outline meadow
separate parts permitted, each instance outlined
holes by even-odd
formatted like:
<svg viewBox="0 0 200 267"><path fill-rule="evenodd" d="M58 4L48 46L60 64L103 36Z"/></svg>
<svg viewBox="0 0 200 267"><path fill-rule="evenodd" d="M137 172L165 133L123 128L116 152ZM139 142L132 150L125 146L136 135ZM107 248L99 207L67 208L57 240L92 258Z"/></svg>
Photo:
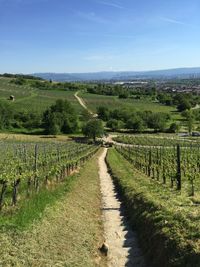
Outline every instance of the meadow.
<svg viewBox="0 0 200 267"><path fill-rule="evenodd" d="M83 98L88 107L94 112L96 112L97 107L102 106L103 106L107 107L111 109L122 108L129 109L133 111L144 111L149 110L153 112L159 112L170 113L175 118L179 117L179 115L175 107L166 106L151 100L150 98L145 98L137 100L135 99L130 98L126 99L121 99L117 96L109 96L93 94L87 93L82 91L79 95Z"/></svg>
<svg viewBox="0 0 200 267"><path fill-rule="evenodd" d="M10 81L13 79L5 78L0 78L0 99L7 101L18 111L30 111L34 113L41 113L45 111L49 107L54 104L57 99L64 99L69 100L77 111L81 113L82 107L78 103L74 96L75 91L59 90L44 90L31 87L31 84L28 83L24 85L18 85ZM11 94L16 98L13 102L8 100Z"/></svg>

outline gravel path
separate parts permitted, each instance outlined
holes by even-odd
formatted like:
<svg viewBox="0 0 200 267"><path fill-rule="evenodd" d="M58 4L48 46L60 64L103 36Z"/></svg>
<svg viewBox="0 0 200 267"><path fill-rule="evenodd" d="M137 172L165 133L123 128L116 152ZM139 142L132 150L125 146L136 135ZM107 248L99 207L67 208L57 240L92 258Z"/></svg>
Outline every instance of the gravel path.
<svg viewBox="0 0 200 267"><path fill-rule="evenodd" d="M129 228L123 215L123 209L121 203L116 194L113 182L110 176L107 171L107 166L105 162L105 158L107 153L107 149L105 148L99 159L99 173L101 186L102 200L102 205L104 226L104 230L106 243L109 247L108 256L108 266L110 267L114 266L115 267L146 267L141 251L138 245L136 234Z"/></svg>
<svg viewBox="0 0 200 267"><path fill-rule="evenodd" d="M76 92L74 95L77 100L81 106L89 112L89 114L96 118L97 116L98 118L98 115L93 113L86 105L84 100L80 97L78 95L79 92Z"/></svg>

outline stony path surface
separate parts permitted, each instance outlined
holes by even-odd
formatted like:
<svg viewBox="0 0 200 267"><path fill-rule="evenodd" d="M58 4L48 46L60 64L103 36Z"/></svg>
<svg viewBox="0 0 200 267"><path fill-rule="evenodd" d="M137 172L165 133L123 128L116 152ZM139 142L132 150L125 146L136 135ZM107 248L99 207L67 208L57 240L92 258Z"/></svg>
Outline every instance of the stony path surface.
<svg viewBox="0 0 200 267"><path fill-rule="evenodd" d="M99 159L99 174L101 186L102 200L103 218L104 224L105 240L109 247L108 258L108 266L123 267L125 266L130 267L147 267L144 262L144 258L143 257L137 241L136 233L129 228L123 215L123 208L121 207L121 203L116 194L113 182L110 176L107 171L107 166L105 162L105 158L107 153L107 148L105 148Z"/></svg>

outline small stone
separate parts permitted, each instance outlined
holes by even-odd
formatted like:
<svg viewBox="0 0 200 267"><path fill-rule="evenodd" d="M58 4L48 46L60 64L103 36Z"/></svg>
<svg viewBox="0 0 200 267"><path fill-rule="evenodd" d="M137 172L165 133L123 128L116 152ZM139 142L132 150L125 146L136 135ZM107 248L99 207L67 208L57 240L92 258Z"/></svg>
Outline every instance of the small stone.
<svg viewBox="0 0 200 267"><path fill-rule="evenodd" d="M106 256L108 255L109 246L104 242L100 248L99 249L102 254Z"/></svg>

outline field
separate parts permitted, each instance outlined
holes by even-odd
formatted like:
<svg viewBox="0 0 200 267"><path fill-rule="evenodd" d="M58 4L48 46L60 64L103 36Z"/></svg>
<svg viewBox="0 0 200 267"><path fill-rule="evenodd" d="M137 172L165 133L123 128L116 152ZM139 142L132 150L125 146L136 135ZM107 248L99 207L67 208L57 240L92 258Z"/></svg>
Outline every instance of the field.
<svg viewBox="0 0 200 267"><path fill-rule="evenodd" d="M170 113L174 118L175 119L180 118L178 113L176 112L176 108L163 105L160 104L152 101L153 100L147 99L136 100L134 99L120 99L116 96L109 96L93 94L82 92L83 93L79 94L84 100L88 107L94 112L96 112L96 108L100 106L104 106L109 108L110 109L122 108L129 109L135 111L144 111L149 110L153 112L161 112Z"/></svg>
<svg viewBox="0 0 200 267"><path fill-rule="evenodd" d="M18 111L23 111L27 110L32 112L35 113L41 113L51 105L54 104L57 99L66 99L70 101L76 110L80 112L82 108L78 103L74 96L75 91L49 90L44 90L33 88L28 84L24 86L25 85L17 85L13 83L10 83L11 79L5 78L0 78L0 99L4 100L8 100L11 94L15 96L15 101L13 102L8 102Z"/></svg>
<svg viewBox="0 0 200 267"><path fill-rule="evenodd" d="M20 134L10 133L0 133L0 142L8 141L15 142L31 142L35 143L40 142L65 142L71 140L70 136L62 135L55 136L37 135Z"/></svg>

